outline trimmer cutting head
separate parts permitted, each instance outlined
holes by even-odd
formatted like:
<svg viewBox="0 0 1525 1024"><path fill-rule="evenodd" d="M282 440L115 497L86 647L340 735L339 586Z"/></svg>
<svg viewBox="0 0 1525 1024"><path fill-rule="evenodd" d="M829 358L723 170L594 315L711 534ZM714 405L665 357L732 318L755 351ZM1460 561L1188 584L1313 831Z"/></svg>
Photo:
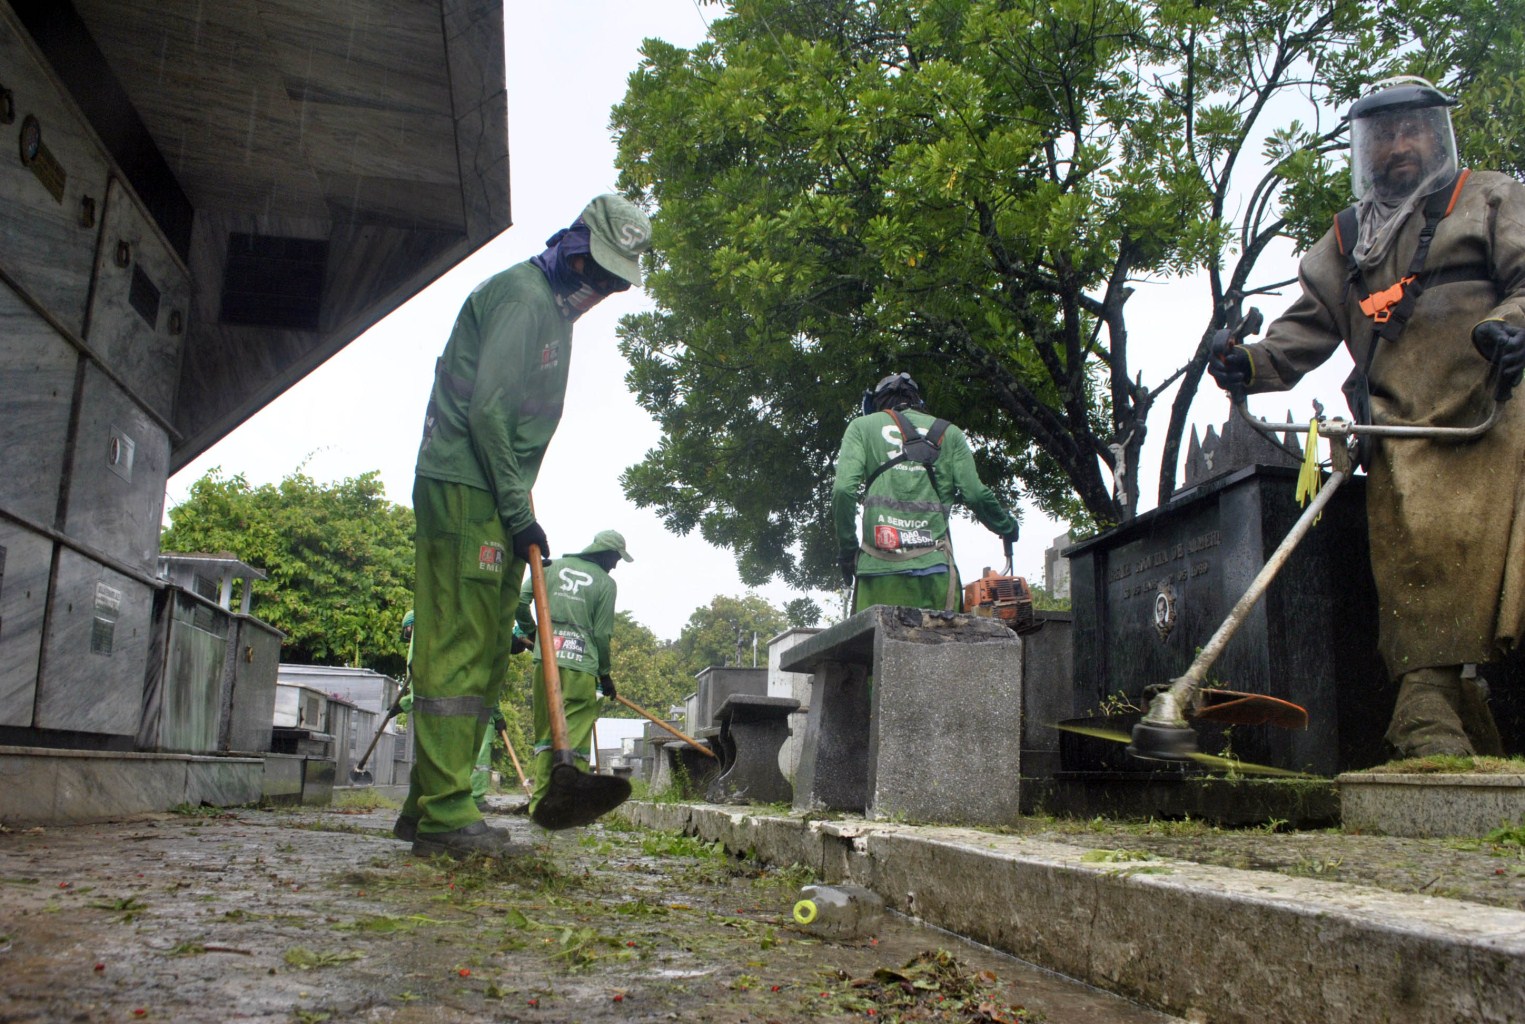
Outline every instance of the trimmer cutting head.
<svg viewBox="0 0 1525 1024"><path fill-rule="evenodd" d="M561 830L589 824L618 806L630 797L632 790L628 780L617 776L596 775L580 771L572 764L558 764L553 767L548 789L531 814L531 820L547 830Z"/></svg>
<svg viewBox="0 0 1525 1024"><path fill-rule="evenodd" d="M1138 758L1170 762L1191 761L1198 752L1197 733L1189 727L1150 722L1146 719L1137 723L1132 729L1132 743L1126 748L1129 754Z"/></svg>

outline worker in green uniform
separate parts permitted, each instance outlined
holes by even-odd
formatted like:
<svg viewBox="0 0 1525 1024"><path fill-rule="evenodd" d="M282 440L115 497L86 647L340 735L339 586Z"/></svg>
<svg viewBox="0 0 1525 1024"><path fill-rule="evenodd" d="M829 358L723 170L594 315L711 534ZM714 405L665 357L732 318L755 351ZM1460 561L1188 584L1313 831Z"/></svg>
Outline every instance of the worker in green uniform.
<svg viewBox="0 0 1525 1024"><path fill-rule="evenodd" d="M412 838L415 855L504 855L518 852L505 831L487 826L472 797L470 774L507 668L513 623L530 546L547 551L546 534L530 507L530 492L563 410L575 320L603 298L640 283L639 255L649 247L651 225L644 214L621 196L601 194L590 202L572 226L551 236L543 252L482 282L464 303L436 369L417 462L413 497L416 520L415 642L412 717L416 755L408 795L393 831L400 839Z"/></svg>
<svg viewBox="0 0 1525 1024"><path fill-rule="evenodd" d="M1018 523L979 477L966 439L960 428L927 412L917 383L905 372L885 377L863 395L863 414L849 422L837 458L833 497L833 517L844 581L856 589L853 613L878 604L958 611L961 587L949 540L949 518L954 501L962 500L988 530L1013 543L1018 537ZM861 489L863 510L861 533L856 519Z"/></svg>
<svg viewBox="0 0 1525 1024"><path fill-rule="evenodd" d="M604 529L582 551L554 560L545 571L552 641L561 684L569 747L584 766L589 763L591 734L597 717L599 693L612 700L617 694L610 673L610 646L614 627L617 587L609 575L620 561L632 561L622 534ZM534 656L536 663L533 692L534 748L533 766L534 786L529 807L531 815L549 787L552 764L552 738L544 682L543 651L537 643ZM536 635L529 581L525 583L519 606L518 625L526 635Z"/></svg>
<svg viewBox="0 0 1525 1024"><path fill-rule="evenodd" d="M486 796L491 784L492 754L499 729L506 728L506 720L499 708L494 708L488 726L484 731L480 748L473 766L471 778L471 795L477 809L485 814L488 809Z"/></svg>

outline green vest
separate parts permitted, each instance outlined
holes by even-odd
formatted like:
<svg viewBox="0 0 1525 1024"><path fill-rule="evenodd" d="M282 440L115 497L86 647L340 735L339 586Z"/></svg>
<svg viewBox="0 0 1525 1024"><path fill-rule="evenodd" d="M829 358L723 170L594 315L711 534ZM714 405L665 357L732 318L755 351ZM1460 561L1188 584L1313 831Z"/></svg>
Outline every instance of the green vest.
<svg viewBox="0 0 1525 1024"><path fill-rule="evenodd" d="M877 475L862 498L863 511L861 529L857 521L858 492L872 471L901 451L900 431L888 412L876 412L850 421L838 453L833 496L833 519L840 553L858 552L857 573L863 575L908 572L951 563L950 557L937 545L947 543L949 511L958 499L967 504L982 524L1000 536L1015 530L1016 522L979 478L967 441L959 427L949 424L942 438L940 455L931 467L907 459ZM900 411L924 435L935 421L934 415L918 410Z"/></svg>
<svg viewBox="0 0 1525 1024"><path fill-rule="evenodd" d="M550 610L552 639L559 667L578 670L595 677L610 673L610 644L614 627L617 587L611 577L599 566L576 555L569 555L555 560L544 570ZM532 580L527 579L523 586L516 620L525 636L535 636L535 624L531 614L533 606ZM538 663L543 655L537 639L534 657Z"/></svg>
<svg viewBox="0 0 1525 1024"><path fill-rule="evenodd" d="M416 475L479 488L492 494L506 531L511 534L533 522L528 500L543 457L561 417L571 353L572 325L562 317L542 271L525 261L482 282L462 306L436 371L416 467Z"/></svg>

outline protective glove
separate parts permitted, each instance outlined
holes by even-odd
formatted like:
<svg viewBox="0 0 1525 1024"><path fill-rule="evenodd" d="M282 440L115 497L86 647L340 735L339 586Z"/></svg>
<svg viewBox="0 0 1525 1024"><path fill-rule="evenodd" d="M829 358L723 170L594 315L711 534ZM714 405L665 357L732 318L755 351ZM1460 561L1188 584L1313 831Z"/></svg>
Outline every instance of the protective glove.
<svg viewBox="0 0 1525 1024"><path fill-rule="evenodd" d="M534 648L534 642L533 638L527 637L515 632L511 640L511 654L517 654L529 651Z"/></svg>
<svg viewBox="0 0 1525 1024"><path fill-rule="evenodd" d="M537 521L532 521L529 525L514 533L512 537L512 551L516 558L527 563L529 559L529 549L531 545L537 546L543 559L548 557L549 548L545 532Z"/></svg>
<svg viewBox="0 0 1525 1024"><path fill-rule="evenodd" d="M1492 364L1498 365L1501 379L1512 388L1519 385L1525 372L1525 329L1499 320L1487 320L1478 324L1472 331L1472 340L1479 353Z"/></svg>
<svg viewBox="0 0 1525 1024"><path fill-rule="evenodd" d="M1015 524L1008 533L1002 535L1002 540L1007 544L1014 544L1018 541L1020 528L1019 524Z"/></svg>
<svg viewBox="0 0 1525 1024"><path fill-rule="evenodd" d="M838 564L846 585L850 587L855 583L856 575L857 551L839 555Z"/></svg>
<svg viewBox="0 0 1525 1024"><path fill-rule="evenodd" d="M617 697L617 692L611 676L607 673L598 677L598 690L607 699L613 700Z"/></svg>
<svg viewBox="0 0 1525 1024"><path fill-rule="evenodd" d="M1247 387L1253 377L1253 364L1249 355L1244 349L1232 343L1229 329L1221 329L1214 334L1209 346L1208 371L1220 388L1228 392L1241 391Z"/></svg>

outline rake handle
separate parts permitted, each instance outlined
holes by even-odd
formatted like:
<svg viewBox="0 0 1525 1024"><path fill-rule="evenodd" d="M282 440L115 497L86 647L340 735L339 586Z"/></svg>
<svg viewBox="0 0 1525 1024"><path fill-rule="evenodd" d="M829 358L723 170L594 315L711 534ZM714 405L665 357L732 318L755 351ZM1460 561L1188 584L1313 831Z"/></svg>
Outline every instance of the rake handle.
<svg viewBox="0 0 1525 1024"><path fill-rule="evenodd" d="M632 710L677 738L714 759L718 756L711 749L660 719L645 709L631 701L621 695L616 694L614 698L617 702Z"/></svg>
<svg viewBox="0 0 1525 1024"><path fill-rule="evenodd" d="M522 788L531 793L534 788L526 776L512 744L505 729L500 727L498 731L517 774Z"/></svg>

